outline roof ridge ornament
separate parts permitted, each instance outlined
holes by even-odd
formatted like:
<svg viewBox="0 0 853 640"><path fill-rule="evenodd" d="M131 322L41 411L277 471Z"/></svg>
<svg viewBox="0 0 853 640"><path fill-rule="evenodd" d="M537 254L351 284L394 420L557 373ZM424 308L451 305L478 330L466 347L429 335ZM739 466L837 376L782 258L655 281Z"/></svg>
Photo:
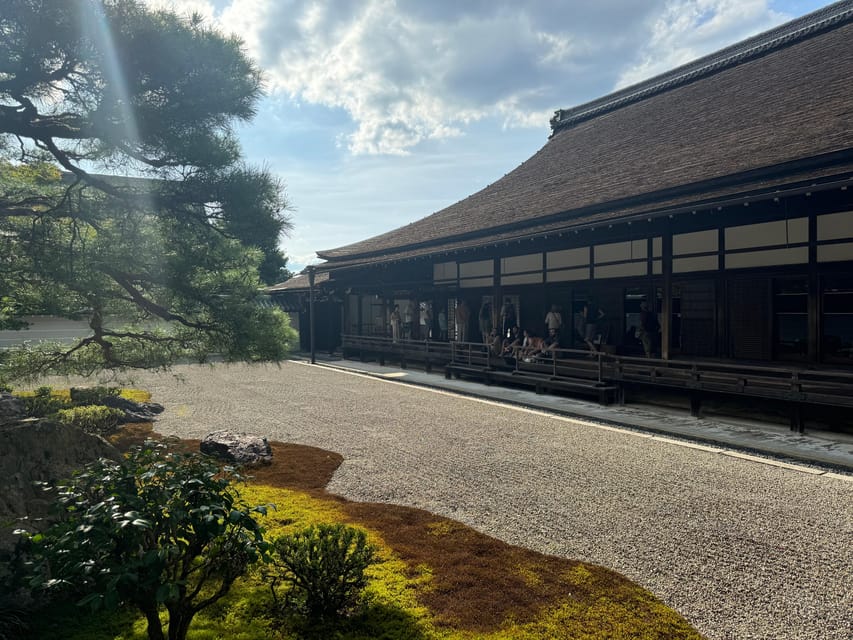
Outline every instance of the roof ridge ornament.
<svg viewBox="0 0 853 640"><path fill-rule="evenodd" d="M794 20L649 79L572 108L556 110L551 120L552 136L563 130L570 128L580 123L664 92L687 84L744 62L767 54L823 32L853 21L853 0L843 0Z"/></svg>

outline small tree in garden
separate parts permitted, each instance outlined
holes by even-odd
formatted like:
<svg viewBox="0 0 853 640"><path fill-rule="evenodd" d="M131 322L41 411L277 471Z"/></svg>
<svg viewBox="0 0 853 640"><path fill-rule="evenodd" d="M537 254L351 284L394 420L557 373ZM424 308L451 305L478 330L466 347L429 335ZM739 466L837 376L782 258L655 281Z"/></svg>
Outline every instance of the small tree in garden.
<svg viewBox="0 0 853 640"><path fill-rule="evenodd" d="M200 454L181 454L168 451L164 445L147 444L130 452L123 465L105 459L91 464L69 484L60 487L59 500L66 518L44 534L32 536L32 586L50 592L72 593L80 598L78 604L95 608L134 605L146 616L150 640L183 640L196 613L223 597L236 579L245 573L249 565L267 554L262 531L253 514L265 512L265 507L251 507L241 500L233 485L234 475ZM160 613L164 609L169 613L166 636Z"/></svg>
<svg viewBox="0 0 853 640"><path fill-rule="evenodd" d="M321 524L277 539L272 544L275 552L273 561L272 582L273 595L278 580L286 581L301 600L305 611L311 620L333 619L343 614L353 607L367 583L365 571L375 560L375 549L369 545L364 531L339 524L331 525Z"/></svg>

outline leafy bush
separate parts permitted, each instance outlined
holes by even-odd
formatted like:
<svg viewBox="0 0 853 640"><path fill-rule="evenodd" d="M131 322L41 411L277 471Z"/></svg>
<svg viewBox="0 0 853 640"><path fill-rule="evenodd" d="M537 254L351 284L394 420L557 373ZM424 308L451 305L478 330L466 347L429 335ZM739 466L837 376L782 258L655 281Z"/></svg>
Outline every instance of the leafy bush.
<svg viewBox="0 0 853 640"><path fill-rule="evenodd" d="M306 614L313 619L325 619L337 617L345 613L354 606L362 590L367 584L365 569L374 562L375 549L367 543L365 531L338 524L333 525L321 524L290 535L283 536L273 541L274 555L273 565L280 572L273 579L272 588L275 595L275 583L279 580L287 581L301 598Z"/></svg>
<svg viewBox="0 0 853 640"><path fill-rule="evenodd" d="M103 398L111 396L118 396L121 390L117 387L96 386L92 387L70 388L70 397L72 401L76 406L91 405L98 405L103 404Z"/></svg>
<svg viewBox="0 0 853 640"><path fill-rule="evenodd" d="M54 392L52 388L48 386L41 386L33 392L16 394L23 399L25 404L25 414L29 417L41 418L55 414L60 410L68 406L68 403L62 395Z"/></svg>
<svg viewBox="0 0 853 640"><path fill-rule="evenodd" d="M91 434L105 435L113 432L119 424L119 420L124 414L123 410L100 405L91 405L87 406L80 406L59 410L56 417L60 423L71 425Z"/></svg>
<svg viewBox="0 0 853 640"><path fill-rule="evenodd" d="M168 639L183 640L196 613L222 598L253 561L266 556L267 546L253 514L266 512L265 507L249 507L232 486L238 477L201 454L179 454L151 442L129 451L123 464L103 459L90 464L72 482L59 488L59 502L66 518L43 534L30 537L30 586L37 592L80 597L78 603L96 609L132 605L145 615L150 640L166 640L160 615L162 607L168 611Z"/></svg>

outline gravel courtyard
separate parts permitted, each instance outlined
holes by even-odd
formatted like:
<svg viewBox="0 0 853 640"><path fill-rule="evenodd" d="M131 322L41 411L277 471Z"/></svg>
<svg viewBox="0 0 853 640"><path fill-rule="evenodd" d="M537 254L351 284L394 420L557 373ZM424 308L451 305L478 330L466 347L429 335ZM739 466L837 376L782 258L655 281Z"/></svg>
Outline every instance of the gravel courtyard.
<svg viewBox="0 0 853 640"><path fill-rule="evenodd" d="M139 375L134 383L149 390L167 408L156 428L163 433L198 438L217 428L230 428L336 451L346 458L328 489L353 500L388 502L418 507L456 519L502 540L549 554L586 560L612 568L639 582L688 618L704 634L713 639L750 638L848 640L853 634L853 481L766 465L581 422L290 361L279 366L222 365L177 367L172 373Z"/></svg>

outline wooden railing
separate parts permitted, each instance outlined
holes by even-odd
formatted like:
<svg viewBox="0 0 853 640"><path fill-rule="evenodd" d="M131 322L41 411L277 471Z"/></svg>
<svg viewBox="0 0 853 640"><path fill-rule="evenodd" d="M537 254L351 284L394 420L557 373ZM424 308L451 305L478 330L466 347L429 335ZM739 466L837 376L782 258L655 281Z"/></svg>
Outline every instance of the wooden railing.
<svg viewBox="0 0 853 640"><path fill-rule="evenodd" d="M435 366L444 368L447 373L475 377L488 383L509 381L545 389L558 388L584 390L618 389L618 396L624 400L624 389L645 385L682 390L690 394L692 413L698 414L702 397L720 394L785 401L792 406L792 428L802 429L801 405L816 404L853 408L853 372L844 371L702 361L649 359L573 349L558 349L552 354L531 358L497 356L490 353L488 345L480 343L403 340L396 341L383 337L343 335L344 355L375 359L383 364L387 361L398 362L404 367L410 362L419 362L429 369Z"/></svg>
<svg viewBox="0 0 853 640"><path fill-rule="evenodd" d="M703 361L659 360L618 356L606 356L603 366L604 377L618 382L653 385L800 402L853 407L853 373L839 371Z"/></svg>
<svg viewBox="0 0 853 640"><path fill-rule="evenodd" d="M395 341L385 337L349 335L344 334L342 340L344 357L356 356L363 360L373 358L384 365L386 361L397 362L404 368L411 362L420 363L428 370L435 366L443 367L451 361L453 343L427 340L407 340L403 339Z"/></svg>

